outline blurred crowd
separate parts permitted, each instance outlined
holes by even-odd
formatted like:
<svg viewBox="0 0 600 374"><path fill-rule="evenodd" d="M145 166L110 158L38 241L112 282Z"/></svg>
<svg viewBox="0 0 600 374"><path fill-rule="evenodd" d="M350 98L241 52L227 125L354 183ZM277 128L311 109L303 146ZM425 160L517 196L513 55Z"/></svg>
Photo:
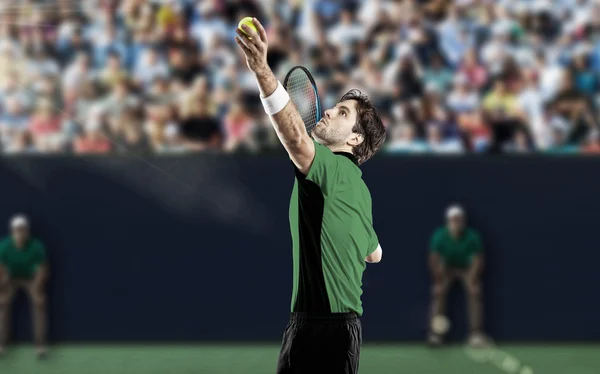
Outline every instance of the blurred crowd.
<svg viewBox="0 0 600 374"><path fill-rule="evenodd" d="M304 65L314 74L325 108L333 106L345 90L357 87L369 95L379 107L389 135L384 150L399 153L496 153L555 152L591 153L600 151L600 134L598 124L600 49L600 0L401 0L153 0L3 0L0 4L0 151L5 154L26 153L131 153L139 155L206 151L227 152L261 152L281 149L260 104L258 88L233 40L238 21L245 16L255 16L265 24L269 39L268 61L280 80L293 65Z"/></svg>

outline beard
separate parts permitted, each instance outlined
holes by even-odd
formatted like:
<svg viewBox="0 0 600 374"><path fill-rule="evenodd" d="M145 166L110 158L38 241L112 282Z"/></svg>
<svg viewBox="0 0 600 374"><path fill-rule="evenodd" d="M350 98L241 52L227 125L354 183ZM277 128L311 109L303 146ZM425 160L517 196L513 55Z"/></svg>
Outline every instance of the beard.
<svg viewBox="0 0 600 374"><path fill-rule="evenodd" d="M345 143L343 134L340 134L333 129L329 127L324 125L316 126L312 133L312 137L320 144L328 147L345 145Z"/></svg>

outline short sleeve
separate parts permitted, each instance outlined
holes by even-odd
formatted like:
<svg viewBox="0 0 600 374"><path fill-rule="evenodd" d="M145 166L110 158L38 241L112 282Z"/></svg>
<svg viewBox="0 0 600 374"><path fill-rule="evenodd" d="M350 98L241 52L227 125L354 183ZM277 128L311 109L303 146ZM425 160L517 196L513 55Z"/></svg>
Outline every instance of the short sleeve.
<svg viewBox="0 0 600 374"><path fill-rule="evenodd" d="M483 244L481 238L481 237L478 232L473 231L472 238L472 253L475 254L482 253L483 251Z"/></svg>
<svg viewBox="0 0 600 374"><path fill-rule="evenodd" d="M5 245L6 241L4 240L0 242L0 264L6 264L6 260L5 256L6 250L5 251L6 243Z"/></svg>
<svg viewBox="0 0 600 374"><path fill-rule="evenodd" d="M377 235L373 227L371 225L369 232L369 245L367 255L368 256L375 252L379 245L379 240Z"/></svg>
<svg viewBox="0 0 600 374"><path fill-rule="evenodd" d="M440 246L441 240L441 234L440 230L436 230L432 235L430 241L430 251L433 252L439 253L441 250Z"/></svg>
<svg viewBox="0 0 600 374"><path fill-rule="evenodd" d="M38 241L36 244L35 255L33 259L34 263L37 265L43 264L46 260L47 255L45 246L40 242Z"/></svg>
<svg viewBox="0 0 600 374"><path fill-rule="evenodd" d="M311 181L319 186L324 195L326 195L334 190L339 178L340 158L337 156L330 150L326 147L318 143L313 140L315 147L315 155L308 173L305 177L305 179Z"/></svg>

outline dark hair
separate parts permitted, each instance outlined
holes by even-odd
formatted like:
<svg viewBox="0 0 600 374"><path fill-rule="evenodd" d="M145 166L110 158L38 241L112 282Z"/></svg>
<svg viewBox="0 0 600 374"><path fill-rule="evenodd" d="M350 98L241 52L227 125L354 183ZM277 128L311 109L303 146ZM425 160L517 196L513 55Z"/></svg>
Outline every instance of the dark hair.
<svg viewBox="0 0 600 374"><path fill-rule="evenodd" d="M379 149L385 140L386 132L383 123L377 110L368 97L359 90L353 89L344 94L339 101L355 100L357 104L357 121L353 128L353 132L357 133L362 135L364 139L362 143L353 148L353 153L357 158L360 165L373 156Z"/></svg>

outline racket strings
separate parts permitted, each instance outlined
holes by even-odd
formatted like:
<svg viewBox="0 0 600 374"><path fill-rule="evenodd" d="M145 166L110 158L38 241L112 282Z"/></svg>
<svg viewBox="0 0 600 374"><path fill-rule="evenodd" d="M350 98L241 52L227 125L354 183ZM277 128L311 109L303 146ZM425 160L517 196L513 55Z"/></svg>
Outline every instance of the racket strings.
<svg viewBox="0 0 600 374"><path fill-rule="evenodd" d="M317 123L317 107L315 91L310 80L302 70L297 70L292 72L287 81L286 88L291 99L300 114L308 132L311 132Z"/></svg>

